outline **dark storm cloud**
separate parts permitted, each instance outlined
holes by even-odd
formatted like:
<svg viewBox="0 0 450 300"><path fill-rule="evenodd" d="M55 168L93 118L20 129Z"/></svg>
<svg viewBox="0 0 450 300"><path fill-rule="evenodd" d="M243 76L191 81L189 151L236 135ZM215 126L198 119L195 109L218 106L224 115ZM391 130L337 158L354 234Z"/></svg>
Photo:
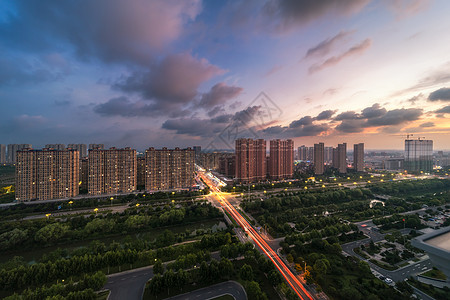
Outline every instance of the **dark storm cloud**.
<svg viewBox="0 0 450 300"><path fill-rule="evenodd" d="M259 131L260 134L268 138L272 138L276 137L280 138L290 138L310 136L316 136L320 134L329 130L329 126L325 124L312 124L308 125L301 125L297 127L277 126L271 126Z"/></svg>
<svg viewBox="0 0 450 300"><path fill-rule="evenodd" d="M326 120L331 119L331 117L335 114L336 110L325 110L318 114L316 118L314 119L319 120Z"/></svg>
<svg viewBox="0 0 450 300"><path fill-rule="evenodd" d="M199 105L207 109L209 109L215 106L224 104L228 101L238 96L243 90L243 88L234 86L229 86L221 81L215 85L211 88L209 92L203 94L200 101Z"/></svg>
<svg viewBox="0 0 450 300"><path fill-rule="evenodd" d="M220 115L216 117L211 119L211 122L216 123L228 123L231 119L234 116L230 114L223 114L225 115Z"/></svg>
<svg viewBox="0 0 450 300"><path fill-rule="evenodd" d="M335 129L341 132L348 133L355 133L362 132L364 129L364 125L365 121L360 119L344 119L340 124L335 127Z"/></svg>
<svg viewBox="0 0 450 300"><path fill-rule="evenodd" d="M314 57L314 56L318 57L322 57L328 54L336 45L337 44L348 36L354 32L346 31L341 31L336 35L330 38L328 38L322 41L317 45L307 50L305 57L306 58Z"/></svg>
<svg viewBox="0 0 450 300"><path fill-rule="evenodd" d="M196 96L198 87L204 82L215 76L225 73L218 67L211 64L204 59L197 59L186 53L182 54L171 55L165 58L158 64L154 66L148 71L136 71L129 76L121 79L112 86L116 89L128 93L136 93L144 98L153 102L153 108L162 112L170 112L174 106L179 108L190 103ZM236 89L232 91L236 94Z"/></svg>
<svg viewBox="0 0 450 300"><path fill-rule="evenodd" d="M436 111L435 112L435 113L444 114L450 114L450 105L446 106Z"/></svg>
<svg viewBox="0 0 450 300"><path fill-rule="evenodd" d="M398 125L407 122L418 120L423 114L423 109L411 108L409 109L395 109L387 112L383 115L379 117L370 119L367 120L367 126L377 126Z"/></svg>
<svg viewBox="0 0 450 300"><path fill-rule="evenodd" d="M290 123L289 126L291 128L297 128L301 126L307 125L311 125L313 123L314 119L310 116L305 116L298 120L296 120Z"/></svg>
<svg viewBox="0 0 450 300"><path fill-rule="evenodd" d="M212 119L190 118L169 119L163 123L162 128L165 129L175 131L176 134L184 134L196 137L212 137L218 134L228 126L232 127L234 123L238 127L252 124L251 120L258 117L261 112L261 106L253 106L245 109L246 110L239 111L234 114L226 114L218 116Z"/></svg>
<svg viewBox="0 0 450 300"><path fill-rule="evenodd" d="M346 58L364 53L367 49L369 49L372 43L371 39L366 39L361 42L362 43L357 44L350 48L345 52L337 56L335 56L331 57L324 61L324 62L312 65L309 69L309 73L311 74L322 70L329 67L333 66L337 64Z"/></svg>
<svg viewBox="0 0 450 300"><path fill-rule="evenodd" d="M388 111L380 106L381 105L377 103L368 108L363 109L360 114L354 111L349 111L341 113L334 118L334 121L342 121L334 128L338 131L345 133L353 133L362 132L364 128L381 126L379 127L395 127L398 129L391 129L396 131L400 130L402 125L406 123L418 120L423 114L423 110L415 108L403 109L396 109Z"/></svg>
<svg viewBox="0 0 450 300"><path fill-rule="evenodd" d="M197 118L180 118L178 119L171 119L166 121L162 124L162 128L165 129L175 131L176 134L185 134L190 136L203 137L211 137L215 133L219 132L224 126L220 124L213 124L210 120Z"/></svg>
<svg viewBox="0 0 450 300"><path fill-rule="evenodd" d="M323 0L319 1L313 0L272 0L265 3L264 12L268 18L276 23L276 28L280 31L287 30L295 26L299 26L305 25L320 18L328 15L331 16L348 16L358 12L368 4L371 0L362 0L358 1L350 0Z"/></svg>
<svg viewBox="0 0 450 300"><path fill-rule="evenodd" d="M428 100L433 101L450 101L450 88L441 88L429 94Z"/></svg>
<svg viewBox="0 0 450 300"><path fill-rule="evenodd" d="M353 111L348 111L341 113L337 115L334 119L336 121L348 120L359 119L360 117L360 115Z"/></svg>
<svg viewBox="0 0 450 300"><path fill-rule="evenodd" d="M380 104L376 103L371 106L373 107L368 107L362 110L362 116L369 119L378 117L382 116L387 113L386 109L381 107Z"/></svg>
<svg viewBox="0 0 450 300"><path fill-rule="evenodd" d="M148 116L152 116L156 115L155 110L152 106L141 101L139 102L131 102L128 98L124 97L116 97L118 98L113 98L106 102L102 104L96 105L94 108L94 112L104 116L120 116L125 117Z"/></svg>
<svg viewBox="0 0 450 300"><path fill-rule="evenodd" d="M159 51L170 42L180 36L183 29L183 25L196 17L200 10L200 2L195 0L181 2L158 0L154 1L132 0L128 1L106 0L95 0L66 1L50 0L34 1L18 0L13 3L18 13L9 16L8 21L0 24L0 35L2 42L7 43L10 47L26 51L43 52L56 48L62 48L68 45L73 48L76 54L84 59L96 58L106 62L133 62L143 65L148 64L152 58L152 54Z"/></svg>

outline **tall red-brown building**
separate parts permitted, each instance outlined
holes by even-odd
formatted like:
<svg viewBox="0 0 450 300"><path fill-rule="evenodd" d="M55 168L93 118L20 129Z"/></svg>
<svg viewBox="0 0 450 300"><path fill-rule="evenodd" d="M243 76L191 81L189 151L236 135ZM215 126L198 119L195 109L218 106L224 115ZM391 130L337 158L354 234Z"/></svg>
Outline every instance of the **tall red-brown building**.
<svg viewBox="0 0 450 300"><path fill-rule="evenodd" d="M268 174L271 179L284 179L293 177L294 156L294 144L292 140L278 140L270 140L270 150L269 163Z"/></svg>
<svg viewBox="0 0 450 300"><path fill-rule="evenodd" d="M266 141L262 139L255 140L251 139L239 139L235 141L236 171L236 181L245 183L246 182L252 182L261 181L265 179L267 175L266 156Z"/></svg>

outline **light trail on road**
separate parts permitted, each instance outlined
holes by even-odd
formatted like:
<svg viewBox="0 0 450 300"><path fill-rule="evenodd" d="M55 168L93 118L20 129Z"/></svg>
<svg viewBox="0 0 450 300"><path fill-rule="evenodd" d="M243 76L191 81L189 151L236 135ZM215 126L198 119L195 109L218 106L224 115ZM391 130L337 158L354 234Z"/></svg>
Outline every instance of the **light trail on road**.
<svg viewBox="0 0 450 300"><path fill-rule="evenodd" d="M202 173L199 174L210 187L213 192L213 195L218 198L221 205L243 229L269 258L298 296L302 299L308 299L312 300L313 298L300 281L290 270L277 254L266 242L261 236L247 221L228 201L223 195L223 193Z"/></svg>

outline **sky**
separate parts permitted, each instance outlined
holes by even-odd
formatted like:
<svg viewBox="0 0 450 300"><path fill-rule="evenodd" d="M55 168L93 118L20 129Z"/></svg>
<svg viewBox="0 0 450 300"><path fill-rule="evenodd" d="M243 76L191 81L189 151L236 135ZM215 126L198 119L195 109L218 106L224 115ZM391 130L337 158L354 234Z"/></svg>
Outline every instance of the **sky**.
<svg viewBox="0 0 450 300"><path fill-rule="evenodd" d="M149 147L185 147L199 145L209 150L233 147L235 137L294 139L295 147L322 142L327 146L365 142L365 149L402 149L405 137L433 139L436 151L450 148L450 0L249 0L245 1L155 0L38 0L1 0L0 7L0 144L31 143L35 149L53 143L99 143L119 147L131 146L141 151Z"/></svg>

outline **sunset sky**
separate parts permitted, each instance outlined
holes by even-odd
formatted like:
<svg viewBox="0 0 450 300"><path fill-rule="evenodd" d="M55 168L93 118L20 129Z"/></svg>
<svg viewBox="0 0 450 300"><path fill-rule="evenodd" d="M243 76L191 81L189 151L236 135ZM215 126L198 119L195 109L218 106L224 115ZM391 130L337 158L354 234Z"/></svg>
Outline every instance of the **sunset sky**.
<svg viewBox="0 0 450 300"><path fill-rule="evenodd" d="M48 143L104 143L108 146L130 146L140 150L150 147L184 147L196 145L212 148L226 148L236 137L275 138L293 138L296 147L321 142L328 146L343 142L349 143L364 142L367 149L402 149L406 134L433 139L435 150L450 149L450 1L390 0L299 0L211 1L131 0L15 1L1 0L0 8L0 144L31 143L36 149Z"/></svg>

